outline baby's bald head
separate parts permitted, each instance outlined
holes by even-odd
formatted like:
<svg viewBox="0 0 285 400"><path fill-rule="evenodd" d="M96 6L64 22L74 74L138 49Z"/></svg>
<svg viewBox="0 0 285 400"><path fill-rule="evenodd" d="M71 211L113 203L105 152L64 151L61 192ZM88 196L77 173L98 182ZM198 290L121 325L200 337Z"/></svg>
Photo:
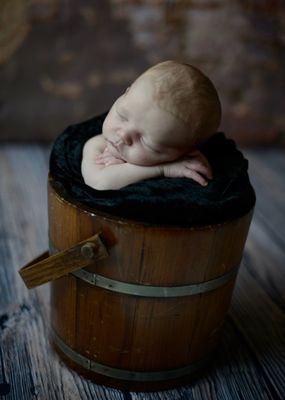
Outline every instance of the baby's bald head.
<svg viewBox="0 0 285 400"><path fill-rule="evenodd" d="M132 164L143 165L154 165L175 160L192 151L196 145L210 137L218 128L221 115L221 108L217 93L211 81L198 70L192 66L172 61L166 61L147 70L134 81L124 94L119 97L112 106L104 122L102 129L102 134L107 141L111 152L119 153L121 158Z"/></svg>
<svg viewBox="0 0 285 400"><path fill-rule="evenodd" d="M193 146L205 140L215 133L220 125L221 115L221 104L216 90L212 82L201 71L189 64L181 63L173 61L164 61L150 68L137 78L134 84L144 79L150 80L153 89L152 94L153 99L158 107L170 113L185 124L185 134L180 138L185 146Z"/></svg>

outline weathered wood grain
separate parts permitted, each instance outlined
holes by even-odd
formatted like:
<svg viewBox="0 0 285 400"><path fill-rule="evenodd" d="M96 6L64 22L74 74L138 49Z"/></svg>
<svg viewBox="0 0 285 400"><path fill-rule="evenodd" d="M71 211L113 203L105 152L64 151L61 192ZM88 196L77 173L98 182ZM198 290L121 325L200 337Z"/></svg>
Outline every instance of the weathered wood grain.
<svg viewBox="0 0 285 400"><path fill-rule="evenodd" d="M12 388L5 398L15 400L29 399L74 400L80 399L87 400L96 399L165 400L200 399L204 400L253 399L281 399L285 398L284 335L285 320L284 316L285 256L285 220L284 205L285 183L285 162L284 153L279 151L246 151L250 166L251 180L257 192L257 205L246 248L243 264L240 271L229 315L226 320L220 346L215 362L200 378L178 389L151 393L123 392L94 384L68 369L51 349L48 340L50 299L48 283L34 290L27 290L18 273L19 268L48 248L46 183L49 148L36 145L1 145L0 150L0 342L3 355L3 365L6 378ZM2 375L0 367L0 380Z"/></svg>
<svg viewBox="0 0 285 400"><path fill-rule="evenodd" d="M69 274L69 273L85 267L104 257L107 257L108 253L100 239L99 234L96 234L72 247L55 255L50 255L48 250L20 269L19 272L27 287L32 288L37 286L54 280L58 278Z"/></svg>
<svg viewBox="0 0 285 400"><path fill-rule="evenodd" d="M194 296L178 297L157 298L128 295L107 291L77 279L73 286L73 279L67 278L64 289L59 283L52 284L52 326L61 339L75 351L97 363L131 371L161 371L194 364L199 360L203 360L216 345L225 315L228 310L234 284L234 278L214 290ZM50 177L49 182L49 227L51 243L63 250L98 231L102 231L102 239L109 253L107 257L85 268L106 277L129 283L136 282L148 285L185 285L216 278L233 269L239 264L252 215L248 214L239 219L217 226L198 229L146 227L138 224L100 215L96 210L91 212L69 203ZM161 378L160 382L141 382L131 379L127 382L88 370L88 376L106 385L136 391L155 391L180 386L190 379L179 376L172 380ZM68 299L68 305L62 298L63 289ZM78 364L72 363L72 367L79 372ZM144 258L141 258L142 247Z"/></svg>

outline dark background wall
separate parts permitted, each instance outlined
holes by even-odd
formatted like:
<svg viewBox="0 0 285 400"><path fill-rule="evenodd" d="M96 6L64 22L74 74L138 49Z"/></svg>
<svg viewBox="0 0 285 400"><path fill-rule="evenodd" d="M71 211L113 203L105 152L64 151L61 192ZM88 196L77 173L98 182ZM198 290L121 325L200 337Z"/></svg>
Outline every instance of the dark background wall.
<svg viewBox="0 0 285 400"><path fill-rule="evenodd" d="M175 59L191 63L201 68L214 82L219 92L223 107L222 129L241 144L285 144L284 90L285 42L285 4L280 0L252 0L140 1L96 0L0 0L0 140L50 140L55 138L66 126L89 118L108 109L125 88L143 71L149 66L166 59Z"/></svg>

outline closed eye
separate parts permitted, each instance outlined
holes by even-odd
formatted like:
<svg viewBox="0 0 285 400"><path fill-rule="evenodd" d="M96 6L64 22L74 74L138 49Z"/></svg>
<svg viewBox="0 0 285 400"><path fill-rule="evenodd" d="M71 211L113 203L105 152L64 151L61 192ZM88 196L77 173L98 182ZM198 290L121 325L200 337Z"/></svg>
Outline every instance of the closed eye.
<svg viewBox="0 0 285 400"><path fill-rule="evenodd" d="M124 114L119 111L118 110L118 106L116 103L115 108L116 112L119 117L123 120L128 121L128 119Z"/></svg>
<svg viewBox="0 0 285 400"><path fill-rule="evenodd" d="M127 121L128 121L127 117L126 117L121 114L116 110L118 115L122 120Z"/></svg>

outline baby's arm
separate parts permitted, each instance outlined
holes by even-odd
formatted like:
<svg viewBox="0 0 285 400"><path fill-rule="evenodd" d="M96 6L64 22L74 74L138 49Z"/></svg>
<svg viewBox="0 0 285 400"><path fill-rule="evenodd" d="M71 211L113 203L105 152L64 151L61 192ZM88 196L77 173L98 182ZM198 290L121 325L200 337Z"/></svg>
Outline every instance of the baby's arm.
<svg viewBox="0 0 285 400"><path fill-rule="evenodd" d="M194 151L179 159L174 161L152 166L141 166L128 163L107 154L105 140L102 135L97 135L86 142L83 149L83 157L81 167L82 175L86 184L91 187L98 190L116 190L128 185L142 180L161 176L170 177L181 177L190 178L204 186L207 185L207 181L202 175L212 180L212 175L211 168L206 158L198 151ZM103 160L109 160L113 165L100 164L96 159L96 155L102 155Z"/></svg>
<svg viewBox="0 0 285 400"><path fill-rule="evenodd" d="M162 164L163 170L163 176L175 178L184 177L192 179L197 182L203 186L205 186L208 184L207 179L212 179L213 175L211 167L207 159L199 150L194 150L189 153L185 155L177 160L167 163Z"/></svg>
<svg viewBox="0 0 285 400"><path fill-rule="evenodd" d="M101 154L106 148L106 142L102 135L97 135L86 142L83 149L83 157L81 167L82 175L86 184L91 187L98 190L116 190L128 185L142 180L160 176L162 173L160 166L142 166L131 164L125 162L113 165L107 165L97 164L95 157L97 154Z"/></svg>

